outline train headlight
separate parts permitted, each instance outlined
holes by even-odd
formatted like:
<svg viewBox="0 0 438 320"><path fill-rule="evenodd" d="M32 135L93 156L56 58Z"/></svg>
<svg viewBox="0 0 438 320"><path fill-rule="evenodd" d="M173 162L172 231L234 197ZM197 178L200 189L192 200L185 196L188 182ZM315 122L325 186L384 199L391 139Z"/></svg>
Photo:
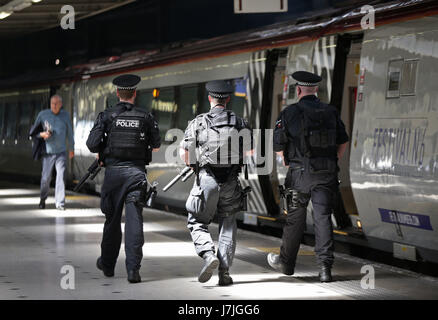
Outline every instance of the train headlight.
<svg viewBox="0 0 438 320"><path fill-rule="evenodd" d="M359 229L363 228L362 227L361 221L360 220L356 220L356 224Z"/></svg>

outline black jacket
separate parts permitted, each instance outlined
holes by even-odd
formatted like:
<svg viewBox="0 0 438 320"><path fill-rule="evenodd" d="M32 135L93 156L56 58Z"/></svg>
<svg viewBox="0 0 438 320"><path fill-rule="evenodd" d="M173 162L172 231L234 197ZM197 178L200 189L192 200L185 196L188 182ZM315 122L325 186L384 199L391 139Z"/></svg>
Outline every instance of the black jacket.
<svg viewBox="0 0 438 320"><path fill-rule="evenodd" d="M32 139L32 156L34 160L40 160L43 155L46 154L46 149L45 140L43 139L39 136L40 132L44 131L44 129L41 123L37 123L39 124L34 124L30 130L29 135Z"/></svg>

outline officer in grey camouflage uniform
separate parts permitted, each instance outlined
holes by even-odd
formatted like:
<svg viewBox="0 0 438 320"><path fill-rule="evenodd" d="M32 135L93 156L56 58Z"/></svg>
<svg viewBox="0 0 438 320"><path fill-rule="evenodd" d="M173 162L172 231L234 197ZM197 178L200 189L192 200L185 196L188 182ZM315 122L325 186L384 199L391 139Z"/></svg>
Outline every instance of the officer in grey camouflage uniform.
<svg viewBox="0 0 438 320"><path fill-rule="evenodd" d="M187 164L193 166L198 160L199 166L199 172L185 206L188 212L188 225L197 254L204 259L204 265L198 277L199 282L204 283L210 279L215 269L219 266L219 286L231 285L233 281L229 274L229 269L232 263L236 247L236 213L241 210L242 198L242 190L238 178L243 162L243 155L252 153L252 132L244 120L236 116L234 112L226 109L226 105L230 100L233 87L230 83L220 80L207 83L206 87L211 108L209 112L198 116L190 122L185 132L185 136L181 144L182 151L181 156ZM217 258L215 254L215 246L207 227L216 215L218 216L219 232ZM226 146L226 141L230 142L231 138L241 135L242 139L232 141Z"/></svg>

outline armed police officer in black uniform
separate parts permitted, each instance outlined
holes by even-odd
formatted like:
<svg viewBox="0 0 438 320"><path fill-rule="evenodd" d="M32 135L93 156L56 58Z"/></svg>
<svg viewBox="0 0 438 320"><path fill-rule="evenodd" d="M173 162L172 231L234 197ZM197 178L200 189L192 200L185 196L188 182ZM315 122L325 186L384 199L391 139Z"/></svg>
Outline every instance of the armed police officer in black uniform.
<svg viewBox="0 0 438 320"><path fill-rule="evenodd" d="M315 74L303 71L298 71L291 75L297 81L296 91L299 101L285 108L280 114L274 130L274 150L283 157L285 163L289 168L285 182L287 202L287 217L283 232L282 244L279 256L272 253L268 254L268 263L275 269L287 275L293 275L297 256L305 226L308 202L312 199L315 234L315 250L317 261L321 268L320 275L320 282L332 282L331 269L334 260L333 233L331 219L331 215L334 198L338 185L338 171L337 160L342 157L348 142L348 135L335 107L321 102L316 96L318 85L322 78Z"/></svg>
<svg viewBox="0 0 438 320"><path fill-rule="evenodd" d="M114 270L118 256L122 239L121 220L123 207L125 204L125 242L126 266L129 282L133 283L142 282L139 272L141 260L143 256L142 247L144 243L142 210L145 205L145 197L147 185L145 166L151 161L153 151L157 151L160 146L159 128L152 115L144 110L135 107L136 87L141 80L137 75L120 75L112 81L117 88L117 95L120 101L117 105L99 114L87 140L87 146L91 152L99 152L99 162L106 167L104 182L101 191L101 209L106 218L101 245L101 255L97 261L97 267L108 277L114 276Z"/></svg>
<svg viewBox="0 0 438 320"><path fill-rule="evenodd" d="M234 283L228 271L232 264L236 247L236 212L241 211L243 194L238 178L239 173L243 164L243 156L252 153L252 132L246 122L226 107L234 88L230 83L222 80L208 82L206 87L211 108L209 112L199 115L190 122L185 132L185 137L181 143L182 157L186 164L192 165L196 164L194 169L198 172L196 180L186 203L186 208L188 212L188 225L197 254L204 259L204 265L198 277L199 282L204 283L210 279L215 269L219 266L219 285L224 286ZM216 214L218 218L219 232L217 258L215 254L215 245L207 228Z"/></svg>

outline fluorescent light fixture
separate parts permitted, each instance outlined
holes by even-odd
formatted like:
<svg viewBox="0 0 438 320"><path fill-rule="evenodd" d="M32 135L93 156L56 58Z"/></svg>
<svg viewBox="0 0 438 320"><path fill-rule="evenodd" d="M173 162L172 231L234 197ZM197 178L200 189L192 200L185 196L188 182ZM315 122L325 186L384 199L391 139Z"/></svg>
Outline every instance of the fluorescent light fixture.
<svg viewBox="0 0 438 320"><path fill-rule="evenodd" d="M1 12L0 13L0 19L3 19L9 16L12 12L9 12L3 11Z"/></svg>
<svg viewBox="0 0 438 320"><path fill-rule="evenodd" d="M32 2L22 1L24 2L18 2L11 5L14 7L12 7L14 11L20 11L32 5Z"/></svg>
<svg viewBox="0 0 438 320"><path fill-rule="evenodd" d="M13 0L9 2L0 7L0 19L3 19L7 17L13 13L13 12L20 11L31 6L33 2L34 3L37 3L43 1L41 0Z"/></svg>

